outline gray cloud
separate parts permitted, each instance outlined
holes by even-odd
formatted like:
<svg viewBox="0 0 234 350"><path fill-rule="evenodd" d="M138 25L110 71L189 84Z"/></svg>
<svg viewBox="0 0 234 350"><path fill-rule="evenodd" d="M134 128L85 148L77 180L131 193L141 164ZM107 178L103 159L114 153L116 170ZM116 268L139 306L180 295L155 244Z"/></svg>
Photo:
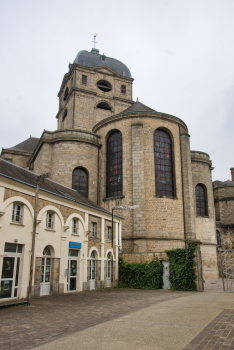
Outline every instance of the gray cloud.
<svg viewBox="0 0 234 350"><path fill-rule="evenodd" d="M11 147L32 135L39 137L44 129L51 130L56 129L56 115L58 108L57 94L61 84L63 76L67 71L68 63L73 61L78 51L91 49L94 32L98 32L98 48L108 56L116 58L128 65L135 79L133 87L133 100L138 96L140 101L154 109L175 115L185 121L191 135L191 148L209 153L215 167L213 179L225 180L230 177L229 167L234 166L232 137L234 129L233 120L234 104L233 99L234 73L233 69L234 55L233 42L234 24L233 20L234 2L230 0L223 1L213 0L186 0L128 1L111 2L106 0L80 2L72 0L68 2L57 0L35 2L30 0L12 0L0 2L1 67L0 104L1 127L0 132L1 147Z"/></svg>

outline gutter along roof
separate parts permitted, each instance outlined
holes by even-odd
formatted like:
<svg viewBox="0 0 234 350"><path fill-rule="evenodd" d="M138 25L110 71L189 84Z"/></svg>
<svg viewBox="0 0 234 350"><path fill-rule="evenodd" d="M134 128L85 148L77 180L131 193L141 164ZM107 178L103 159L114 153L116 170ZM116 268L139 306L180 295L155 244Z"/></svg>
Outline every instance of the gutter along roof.
<svg viewBox="0 0 234 350"><path fill-rule="evenodd" d="M79 193L76 190L63 186L60 184L48 179L44 179L44 183L39 186L40 190L67 200L73 202L77 203L82 205L96 210L111 215L111 213ZM36 188L36 179L38 175L30 171L13 164L0 158L0 176L4 177L17 182L31 187ZM123 219L122 217L115 215L113 216Z"/></svg>

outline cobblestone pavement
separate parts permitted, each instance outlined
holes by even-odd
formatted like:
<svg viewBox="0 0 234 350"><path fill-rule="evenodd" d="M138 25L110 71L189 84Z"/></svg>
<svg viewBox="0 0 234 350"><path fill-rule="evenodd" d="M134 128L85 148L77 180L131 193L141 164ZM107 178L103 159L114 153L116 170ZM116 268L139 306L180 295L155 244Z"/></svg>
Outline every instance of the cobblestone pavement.
<svg viewBox="0 0 234 350"><path fill-rule="evenodd" d="M209 349L216 350L220 349L221 350L234 350L234 310L230 309L224 310L197 335L183 350L192 350L190 349L198 350Z"/></svg>
<svg viewBox="0 0 234 350"><path fill-rule="evenodd" d="M72 293L55 296L42 297L37 299L32 299L32 306L22 305L0 310L0 349L32 349L39 345L45 344L65 335L71 334L99 324L103 322L109 321L132 312L155 305L164 301L187 296L193 293L179 292L174 292L166 290L140 290L116 289L113 291L109 290L93 291L89 291L77 293Z"/></svg>

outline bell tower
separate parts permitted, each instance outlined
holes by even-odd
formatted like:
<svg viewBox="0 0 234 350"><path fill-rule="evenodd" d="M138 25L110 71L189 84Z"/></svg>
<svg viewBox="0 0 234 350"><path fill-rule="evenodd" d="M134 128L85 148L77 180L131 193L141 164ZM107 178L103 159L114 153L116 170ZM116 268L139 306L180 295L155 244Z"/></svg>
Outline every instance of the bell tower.
<svg viewBox="0 0 234 350"><path fill-rule="evenodd" d="M64 76L58 96L59 98L59 110L56 117L58 120L58 130L69 129L79 129L91 132L94 125L106 118L119 113L126 109L132 105L132 85L133 79L130 71L126 65L115 59L99 54L99 49L92 49L91 52L85 51L80 51L77 55L73 64L69 64L69 71Z"/></svg>

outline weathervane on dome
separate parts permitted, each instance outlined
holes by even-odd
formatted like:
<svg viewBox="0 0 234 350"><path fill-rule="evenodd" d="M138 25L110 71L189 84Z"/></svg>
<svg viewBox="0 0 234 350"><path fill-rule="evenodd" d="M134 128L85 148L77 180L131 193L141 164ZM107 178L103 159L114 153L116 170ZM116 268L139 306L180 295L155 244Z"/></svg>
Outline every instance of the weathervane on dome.
<svg viewBox="0 0 234 350"><path fill-rule="evenodd" d="M91 42L94 42L94 47L95 49L95 45L97 42L95 40L97 35L99 34L98 33L94 34L94 41Z"/></svg>

